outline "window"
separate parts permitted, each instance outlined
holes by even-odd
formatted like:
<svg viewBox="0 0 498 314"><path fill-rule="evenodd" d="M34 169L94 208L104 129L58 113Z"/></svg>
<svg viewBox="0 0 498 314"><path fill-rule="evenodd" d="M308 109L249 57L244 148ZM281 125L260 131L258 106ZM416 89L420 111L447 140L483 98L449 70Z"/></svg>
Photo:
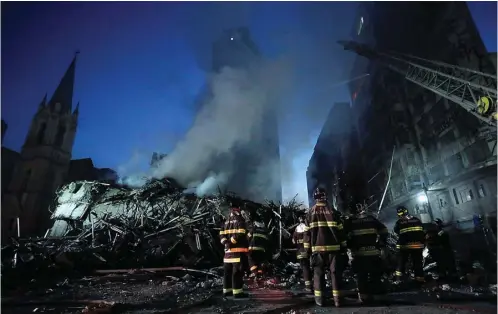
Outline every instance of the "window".
<svg viewBox="0 0 498 314"><path fill-rule="evenodd" d="M478 187L478 196L481 198L485 197L486 195L485 189L483 185L484 184L479 184Z"/></svg>
<svg viewBox="0 0 498 314"><path fill-rule="evenodd" d="M453 194L455 202L458 206L459 202L457 195L456 189L453 189Z"/></svg>
<svg viewBox="0 0 498 314"><path fill-rule="evenodd" d="M62 146L63 142L64 142L64 138L66 130L64 126L62 125L60 125L58 129L58 131L55 142L55 146L59 146L58 147Z"/></svg>
<svg viewBox="0 0 498 314"><path fill-rule="evenodd" d="M43 144L45 135L46 127L46 123L42 123L38 131L37 138L37 144Z"/></svg>
<svg viewBox="0 0 498 314"><path fill-rule="evenodd" d="M358 33L357 31L358 36L359 36L362 30L362 29L364 22L364 18L362 17L360 17L360 20L358 28Z"/></svg>
<svg viewBox="0 0 498 314"><path fill-rule="evenodd" d="M441 209L445 207L446 205L446 200L442 198L439 198L439 206Z"/></svg>
<svg viewBox="0 0 498 314"><path fill-rule="evenodd" d="M453 131L451 130L449 131L439 138L440 143L444 146L446 146L454 143L455 141L455 136Z"/></svg>
<svg viewBox="0 0 498 314"><path fill-rule="evenodd" d="M474 198L474 196L472 190L468 186L464 186L460 188L458 188L457 192L458 199L462 204L473 200Z"/></svg>

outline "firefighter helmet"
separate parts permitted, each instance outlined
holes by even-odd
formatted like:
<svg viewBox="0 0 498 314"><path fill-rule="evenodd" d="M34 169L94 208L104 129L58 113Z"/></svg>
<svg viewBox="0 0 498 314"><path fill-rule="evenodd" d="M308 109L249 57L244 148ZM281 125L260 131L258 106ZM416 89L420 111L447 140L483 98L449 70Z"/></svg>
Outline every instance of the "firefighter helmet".
<svg viewBox="0 0 498 314"><path fill-rule="evenodd" d="M397 210L397 216L399 217L403 217L407 215L408 215L408 209L406 207L402 206L398 206L396 212Z"/></svg>
<svg viewBox="0 0 498 314"><path fill-rule="evenodd" d="M313 197L314 199L318 201L319 200L323 201L327 199L326 192L324 188L318 187L315 191Z"/></svg>

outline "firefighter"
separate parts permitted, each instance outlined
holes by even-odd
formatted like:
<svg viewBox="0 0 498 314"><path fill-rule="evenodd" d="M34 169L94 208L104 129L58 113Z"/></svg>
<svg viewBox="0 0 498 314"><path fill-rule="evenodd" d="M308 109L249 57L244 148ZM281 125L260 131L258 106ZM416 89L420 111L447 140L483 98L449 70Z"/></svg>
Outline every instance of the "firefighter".
<svg viewBox="0 0 498 314"><path fill-rule="evenodd" d="M328 207L325 189L317 188L314 193L315 204L310 210L308 214L307 221L309 225L305 237L309 237L312 255L311 258L311 266L314 272L313 287L315 297L315 301L318 306L323 306L325 299L325 272L326 268L330 268L332 283L332 294L336 308L340 306L341 298L340 292L343 284L342 279L344 256L346 249L346 241L342 223L334 212Z"/></svg>
<svg viewBox="0 0 498 314"><path fill-rule="evenodd" d="M248 251L247 231L245 221L241 214L240 206L232 201L229 215L220 231L221 243L225 246L224 265L223 294L225 297L233 295L234 298L243 298L248 296L243 291L244 259Z"/></svg>
<svg viewBox="0 0 498 314"><path fill-rule="evenodd" d="M305 223L305 214L303 214L298 217L299 223L296 227L292 239L292 243L296 245L297 253L297 259L301 267L305 283L305 291L311 292L311 278L310 261L310 257L308 252L310 248L309 238L305 236L305 231L307 227Z"/></svg>
<svg viewBox="0 0 498 314"><path fill-rule="evenodd" d="M453 253L448 233L444 231L443 227L443 223L441 219L436 219L434 223L435 229L427 233L426 238L426 244L430 255L437 264L438 274L440 279L448 279L455 275L455 271Z"/></svg>
<svg viewBox="0 0 498 314"><path fill-rule="evenodd" d="M401 282L405 273L406 264L409 258L411 258L416 282L424 283L423 262L423 253L425 239L425 235L421 221L417 218L409 214L407 209L403 206L398 206L397 211L398 219L395 224L393 232L398 235L398 240L396 248L398 249L397 255L398 263L396 273L397 283Z"/></svg>
<svg viewBox="0 0 498 314"><path fill-rule="evenodd" d="M268 231L265 225L259 217L257 217L252 224L248 234L249 248L249 262L250 270L255 276L260 277L263 275L263 265L267 258L267 254L269 253L269 240Z"/></svg>
<svg viewBox="0 0 498 314"><path fill-rule="evenodd" d="M372 299L373 295L380 292L382 269L381 251L385 246L388 234L388 230L384 224L371 215L367 214L366 207L362 204L358 204L356 210L356 214L345 222L345 229L348 234L348 247L351 251L353 259L352 264L352 269L356 276L358 289L358 298L361 303L366 303Z"/></svg>

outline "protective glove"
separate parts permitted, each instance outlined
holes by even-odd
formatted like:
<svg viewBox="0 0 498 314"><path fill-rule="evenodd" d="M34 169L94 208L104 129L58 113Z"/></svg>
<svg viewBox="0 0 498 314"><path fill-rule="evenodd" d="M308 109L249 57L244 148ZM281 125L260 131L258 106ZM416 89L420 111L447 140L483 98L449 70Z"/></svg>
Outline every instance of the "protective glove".
<svg viewBox="0 0 498 314"><path fill-rule="evenodd" d="M228 242L229 241L225 242L224 247L225 252L229 250L230 246Z"/></svg>

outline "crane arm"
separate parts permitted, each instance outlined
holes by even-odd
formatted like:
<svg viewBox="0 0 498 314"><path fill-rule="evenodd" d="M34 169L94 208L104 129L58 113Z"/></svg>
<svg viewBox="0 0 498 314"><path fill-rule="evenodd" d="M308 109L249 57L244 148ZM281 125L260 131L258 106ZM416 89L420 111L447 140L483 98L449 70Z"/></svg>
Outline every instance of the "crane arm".
<svg viewBox="0 0 498 314"><path fill-rule="evenodd" d="M373 49L365 45L350 41L338 41L347 50L353 51L360 55L372 60L376 60L392 70L404 76L407 80L450 100L460 106L486 124L490 130L496 133L496 120L498 116L496 112L497 98L497 76L436 61L428 60L416 57L394 53L383 53Z"/></svg>

